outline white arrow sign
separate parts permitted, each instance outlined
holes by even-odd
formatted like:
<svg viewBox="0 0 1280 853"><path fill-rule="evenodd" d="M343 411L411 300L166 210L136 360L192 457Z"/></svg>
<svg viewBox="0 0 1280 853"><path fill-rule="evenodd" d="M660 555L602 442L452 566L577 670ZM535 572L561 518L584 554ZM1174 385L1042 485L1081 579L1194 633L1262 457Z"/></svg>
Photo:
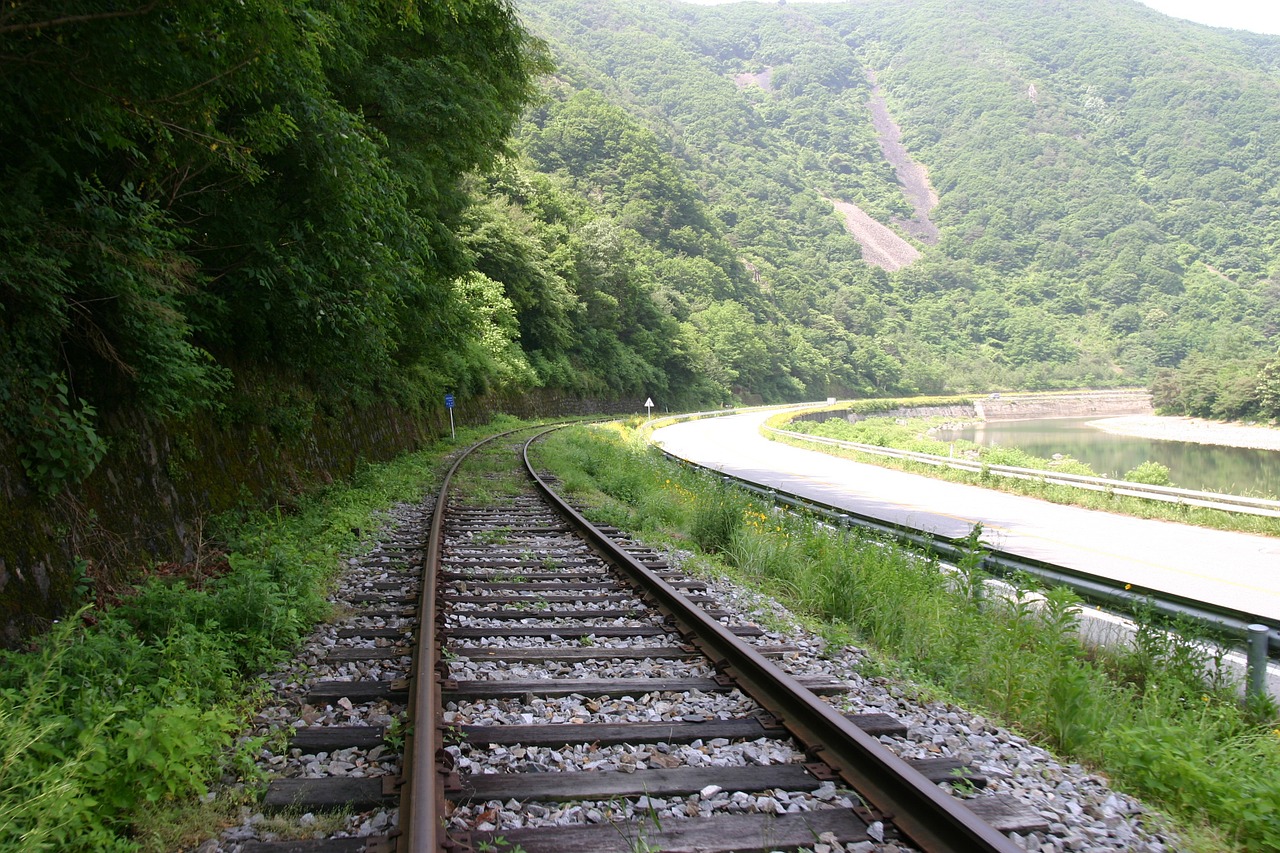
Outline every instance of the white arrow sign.
<svg viewBox="0 0 1280 853"><path fill-rule="evenodd" d="M645 406L647 410L647 417L651 419L651 411L654 404L651 397L647 397L645 402Z"/></svg>

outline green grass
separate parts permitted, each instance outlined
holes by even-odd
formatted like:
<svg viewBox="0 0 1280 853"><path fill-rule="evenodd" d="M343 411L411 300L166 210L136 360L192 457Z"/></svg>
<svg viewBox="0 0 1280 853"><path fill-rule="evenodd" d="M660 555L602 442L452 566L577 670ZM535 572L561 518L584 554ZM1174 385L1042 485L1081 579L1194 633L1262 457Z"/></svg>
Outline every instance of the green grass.
<svg viewBox="0 0 1280 853"><path fill-rule="evenodd" d="M783 599L830 637L855 636L901 670L1113 775L1120 784L1211 835L1203 849L1279 850L1275 804L1280 802L1280 734L1265 713L1241 710L1225 685L1203 682L1197 668L1204 653L1192 643L1166 645L1154 630L1132 651L1099 653L1080 648L1070 633L1070 595L1056 591L1042 612L1020 603L981 609L932 564L854 532L833 535L810 520L779 514L708 477L666 463L623 425L565 430L538 447L539 458L572 490L592 503L595 517L658 540L702 550L739 577ZM130 599L112 611L88 610L58 626L27 652L0 655L0 850L166 851L211 834L238 804L225 798L205 804L198 795L227 770L252 773L253 743L236 744L235 735L253 713L255 675L285 656L328 609L324 593L340 568L339 555L356 553L388 504L419 497L440 469L451 444L360 471L351 481L307 496L294 513L251 513L215 524L229 553L222 573L146 579ZM516 488L501 474L508 452L497 448L480 466L486 496L508 497Z"/></svg>
<svg viewBox="0 0 1280 853"><path fill-rule="evenodd" d="M460 469L451 486L451 490L458 500L475 505L509 506L514 504L518 498L531 490L517 468L519 447L528 439L529 433L525 432L513 436L496 439L471 454ZM495 424L491 432L499 432L514 428L519 422L503 420L500 426ZM491 537L503 535L499 530L487 535Z"/></svg>
<svg viewBox="0 0 1280 853"><path fill-rule="evenodd" d="M1280 519L1092 490L1038 480L998 476L987 472L973 472L889 457L809 441L793 436L768 433L766 437L786 444L857 461L950 481L1034 497L1052 502L1144 518L1171 521L1214 529L1280 536ZM1069 457L1058 460L1041 459L1016 448L977 445L967 441L943 442L923 434L939 419L899 419L870 417L853 425L840 418L822 422L790 422L791 412L770 418L769 427L829 438L947 457L952 449L974 454L981 463L1089 476L1099 476L1085 464ZM1168 483L1160 481L1157 463L1146 462L1129 472L1128 478L1135 482Z"/></svg>
<svg viewBox="0 0 1280 853"><path fill-rule="evenodd" d="M591 508L591 516L660 542L701 550L736 577L778 597L803 616L826 623L832 635L851 634L896 671L1002 721L1064 755L1107 773L1120 787L1167 811L1186 836L1183 850L1280 850L1280 726L1273 706L1245 708L1236 699L1235 685L1203 673L1214 670L1208 649L1193 640L1168 640L1161 626L1146 624L1133 648L1100 650L1083 647L1075 636L1076 597L1065 589L1048 590L1042 599L1026 584L1010 597L980 602L977 554L962 563L958 579L935 563L858 531L834 531L809 518L782 513L703 474L668 463L625 425L564 430L537 446L537 459Z"/></svg>
<svg viewBox="0 0 1280 853"><path fill-rule="evenodd" d="M216 520L217 543L226 549L225 563L205 553L201 571L145 578L121 605L105 610L88 608L34 641L30 651L0 653L0 851L167 851L211 835L237 804L224 797L211 805L200 800L210 783L229 770L253 775L251 757L258 744L237 741L236 734L254 714L258 674L289 655L315 623L329 614L326 592L341 569L340 556L357 553L380 523L380 513L395 502L420 499L442 469L442 457L458 445L446 442L426 451L362 469L349 481L305 496L293 512L249 512ZM458 444L516 424L512 420L482 430L460 430Z"/></svg>

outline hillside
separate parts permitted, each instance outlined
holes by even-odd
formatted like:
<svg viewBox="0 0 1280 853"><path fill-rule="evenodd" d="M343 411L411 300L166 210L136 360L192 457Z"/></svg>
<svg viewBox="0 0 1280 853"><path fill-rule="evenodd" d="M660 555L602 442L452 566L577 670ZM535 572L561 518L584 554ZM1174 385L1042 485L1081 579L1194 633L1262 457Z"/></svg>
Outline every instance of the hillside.
<svg viewBox="0 0 1280 853"><path fill-rule="evenodd" d="M1280 324L1280 220L1271 214L1280 191L1280 84L1276 39L1176 22L1126 0L1063 3L949 2L693 6L660 2L528 0L520 5L533 29L549 42L560 69L552 100L595 89L652 128L701 193L712 215L792 334L805 340L835 391L869 387L907 391L1007 385L1045 386L1142 381L1193 356L1232 358L1273 353ZM922 259L887 275L850 259L862 254L823 198L859 208L915 245ZM909 223L921 207L889 163L869 103L874 79L907 154L925 170L937 194L937 239ZM849 360L870 365L857 376L841 378ZM555 176L557 164L535 159L539 168Z"/></svg>
<svg viewBox="0 0 1280 853"><path fill-rule="evenodd" d="M416 504L459 445L506 416L638 415L647 396L659 411L828 397L1150 383L1158 404L1199 415L1280 418L1280 40L1173 23L1128 0L862 0L834 5L693 7L668 0L211 0L186 3L14 0L0 12L0 515L0 850L177 850L148 832L192 834L179 801L198 799L201 824L260 823L251 782L204 795L232 767L247 771L263 739L235 737L268 668L330 612L333 571L373 547L390 502L421 523ZM1151 657L1118 667L1157 698L1147 719L1119 725L1109 687L1087 722L1054 727L1063 744L1089 730L1119 732L1134 758L1099 767L1174 798L1191 821L1220 816L1275 849L1276 777L1253 756L1275 740L1236 716L1234 695L1212 710L1183 650L1174 649L1175 682L1154 681ZM727 508L672 481L646 495L646 478L667 479L627 441L616 456L584 446L568 455L610 475L610 507L706 509ZM1168 707L1194 708L1202 751L1173 750ZM1073 715L1086 672L1056 666ZM979 619L974 635L1021 639ZM1214 763L1248 779L1205 774ZM371 556L381 573L393 549Z"/></svg>
<svg viewBox="0 0 1280 853"><path fill-rule="evenodd" d="M190 549L196 517L289 495L421 440L454 394L463 418L504 410L627 409L652 396L660 409L885 394L1148 383L1164 409L1217 417L1280 417L1280 216L1280 40L1174 22L1128 0L931 0L699 7L658 0L460 0L443 4L216 0L169 11L150 3L106 13L88 0L18 4L0 15L0 139L7 154L0 179L0 494L6 502L0 590L5 617L27 617L35 599L53 616L75 588L72 559L86 555L113 565Z"/></svg>

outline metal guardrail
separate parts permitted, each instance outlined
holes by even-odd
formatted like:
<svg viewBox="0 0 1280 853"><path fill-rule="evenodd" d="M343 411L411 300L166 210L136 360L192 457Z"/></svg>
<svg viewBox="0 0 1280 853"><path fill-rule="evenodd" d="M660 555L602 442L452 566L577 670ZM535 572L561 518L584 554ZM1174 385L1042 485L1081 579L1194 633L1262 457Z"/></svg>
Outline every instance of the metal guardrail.
<svg viewBox="0 0 1280 853"><path fill-rule="evenodd" d="M685 413L666 413L655 416L645 422L643 429L650 431L680 422L692 421L762 411L774 410L780 412L791 409L801 410L814 408L826 404L819 402L797 403L775 404L757 406L725 408Z"/></svg>
<svg viewBox="0 0 1280 853"><path fill-rule="evenodd" d="M1280 501L1136 483L1126 481L1011 466L993 465L960 459L834 439L765 426L764 431L805 441L841 447L864 453L902 459L977 473L987 472L997 475L1064 485L1104 492L1269 517L1280 518Z"/></svg>
<svg viewBox="0 0 1280 853"><path fill-rule="evenodd" d="M555 492L529 461L528 450L536 435L524 446L524 464L541 492L598 551L609 554L612 562L627 575L680 626L682 634L724 669L803 743L815 746L819 759L834 768L847 784L888 819L919 849L936 853L1017 853L1018 847L935 784L916 772L879 743L753 648L738 639L724 626L616 544Z"/></svg>
<svg viewBox="0 0 1280 853"><path fill-rule="evenodd" d="M1174 619L1187 620L1213 634L1228 634L1246 640L1256 633L1250 628L1263 621L1257 615L1148 588L1123 584L1078 570L993 548L987 548L980 567L994 576L1008 577L1024 572L1050 585L1067 586L1086 601L1129 614L1152 612ZM894 540L946 560L957 561L969 553L958 540L905 525L896 524L778 489L764 488L743 478L706 468L664 450L664 455L677 462L714 473L744 489L779 504L808 512L838 526L856 526L874 531ZM1267 626L1266 646L1272 656L1280 656L1280 627Z"/></svg>

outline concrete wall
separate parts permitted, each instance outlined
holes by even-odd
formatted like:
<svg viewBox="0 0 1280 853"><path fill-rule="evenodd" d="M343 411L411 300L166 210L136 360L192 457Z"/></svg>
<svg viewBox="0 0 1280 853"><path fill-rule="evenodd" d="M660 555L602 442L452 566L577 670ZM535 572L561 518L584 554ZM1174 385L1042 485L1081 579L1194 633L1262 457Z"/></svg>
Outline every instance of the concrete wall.
<svg viewBox="0 0 1280 853"><path fill-rule="evenodd" d="M870 417L887 417L898 418L921 417L943 417L958 421L971 421L978 418L974 405L949 405L938 406L897 407L869 413L857 413L847 410L804 413L796 416L791 420L799 422L824 422L833 418L845 417L852 424Z"/></svg>
<svg viewBox="0 0 1280 853"><path fill-rule="evenodd" d="M974 406L978 417L988 421L1004 421L1046 418L1099 417L1141 414L1150 414L1154 412L1150 393L1144 390L1127 391L1095 392L1072 394L1020 395L1003 395L998 398L990 397L975 400Z"/></svg>
<svg viewBox="0 0 1280 853"><path fill-rule="evenodd" d="M957 422L977 420L1006 421L1044 418L1103 417L1136 414L1150 414L1154 411L1149 392L1142 390L1126 390L1062 394L991 395L974 399L973 403L933 406L894 407L869 413L844 412L843 416L852 424L869 417L909 418L914 417L942 417ZM822 422L840 416L842 412L815 412L797 416L794 420Z"/></svg>

